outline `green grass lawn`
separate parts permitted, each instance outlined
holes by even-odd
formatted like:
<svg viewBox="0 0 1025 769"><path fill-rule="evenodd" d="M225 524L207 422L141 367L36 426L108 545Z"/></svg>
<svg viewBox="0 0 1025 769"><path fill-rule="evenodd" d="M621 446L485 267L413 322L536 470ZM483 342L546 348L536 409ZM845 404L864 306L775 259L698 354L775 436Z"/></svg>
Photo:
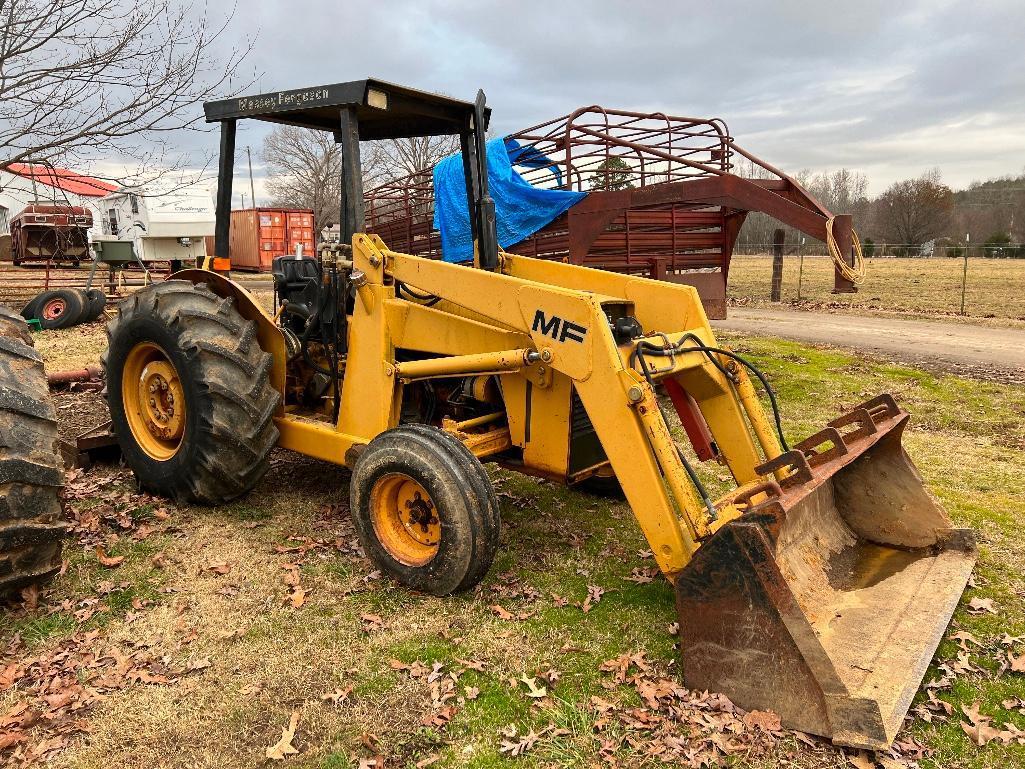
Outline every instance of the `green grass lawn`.
<svg viewBox="0 0 1025 769"><path fill-rule="evenodd" d="M413 594L381 577L355 550L347 510L347 472L277 451L271 471L255 491L233 505L210 509L168 507L169 518L141 542L123 530L107 553L127 556L114 570L100 566L90 546L69 544L70 568L33 610L17 609L0 618L0 650L21 633L14 661L46 656L82 629L100 630L103 643L140 654L171 671L186 671L190 660L209 658L210 667L173 675L166 685L126 685L80 714L90 732L76 732L52 764L67 767L264 766L266 749L278 741L293 712L300 714L288 767L356 768L380 755L396 767L427 765L440 767L657 766L682 764L652 749L652 733L621 715L643 705L636 688L602 665L623 655L639 655L653 679L676 677L673 592L658 575L628 506L493 469L503 509L502 550L483 586L468 595L440 598ZM899 737L905 756L927 767L1013 767L1025 763L1025 746L994 741L979 748L963 733L961 708L974 705L999 728L1025 728L1025 715L1001 703L1025 695L1025 676L1000 669L1006 651L1025 655L1025 541L1020 508L1025 491L1025 388L947 377L789 342L733 336L724 339L761 366L779 390L785 428L793 441L818 429L828 419L879 392L890 391L913 415L905 446L956 523L979 531L980 556L975 585L967 591L925 680L940 679L961 651L954 632L968 633L967 659L955 664L950 687L933 690L954 715L928 723L916 716ZM784 733L763 739L716 762L724 766L843 766L848 758L838 750ZM716 730L683 719L673 723L674 734L697 747ZM124 498L129 480L113 475L95 499ZM17 704L25 689L0 690L0 714ZM705 464L699 470L711 487L723 487L723 469ZM308 593L296 606L285 577L293 572ZM972 614L966 606L972 598L991 599L995 613ZM101 608L80 624L73 611L95 597ZM539 736L522 755L513 757L510 748L532 732Z"/></svg>

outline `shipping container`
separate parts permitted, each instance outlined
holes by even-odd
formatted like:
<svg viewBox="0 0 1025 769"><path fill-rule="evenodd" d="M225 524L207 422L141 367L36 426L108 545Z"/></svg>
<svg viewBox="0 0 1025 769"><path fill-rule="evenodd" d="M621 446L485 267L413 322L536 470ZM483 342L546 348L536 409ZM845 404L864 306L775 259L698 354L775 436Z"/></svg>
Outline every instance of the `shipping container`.
<svg viewBox="0 0 1025 769"><path fill-rule="evenodd" d="M297 246L301 244L303 255L313 256L315 245L313 211L307 210L268 208L232 210L229 243L229 253L232 269L241 271L270 272L273 258L287 254L295 254Z"/></svg>

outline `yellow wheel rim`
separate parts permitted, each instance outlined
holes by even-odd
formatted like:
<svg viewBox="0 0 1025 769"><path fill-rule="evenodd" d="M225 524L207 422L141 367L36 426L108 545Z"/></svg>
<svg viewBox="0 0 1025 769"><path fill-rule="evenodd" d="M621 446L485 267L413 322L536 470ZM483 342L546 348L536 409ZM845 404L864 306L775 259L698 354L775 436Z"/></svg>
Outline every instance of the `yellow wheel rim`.
<svg viewBox="0 0 1025 769"><path fill-rule="evenodd" d="M186 404L182 385L177 372L166 353L158 345L148 342L141 342L131 349L126 359L122 376L122 397L125 414L134 439L147 455L159 461L164 461L174 456L180 448L186 421Z"/></svg>
<svg viewBox="0 0 1025 769"><path fill-rule="evenodd" d="M438 511L429 493L416 481L403 473L391 473L382 477L375 483L370 496L371 518L377 538L391 556L406 566L422 566L432 560L438 551L441 534L441 525Z"/></svg>

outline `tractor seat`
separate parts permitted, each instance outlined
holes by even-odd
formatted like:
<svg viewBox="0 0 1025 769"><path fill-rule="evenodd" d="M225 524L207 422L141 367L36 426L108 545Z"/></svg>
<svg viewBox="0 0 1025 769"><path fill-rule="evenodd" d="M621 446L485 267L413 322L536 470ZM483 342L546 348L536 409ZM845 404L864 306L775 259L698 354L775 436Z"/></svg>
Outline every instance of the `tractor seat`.
<svg viewBox="0 0 1025 769"><path fill-rule="evenodd" d="M276 289L280 295L287 295L295 291L301 291L311 282L319 284L321 279L321 271L319 263L316 259L304 257L300 259L290 256L280 256L274 258L272 262L272 273Z"/></svg>

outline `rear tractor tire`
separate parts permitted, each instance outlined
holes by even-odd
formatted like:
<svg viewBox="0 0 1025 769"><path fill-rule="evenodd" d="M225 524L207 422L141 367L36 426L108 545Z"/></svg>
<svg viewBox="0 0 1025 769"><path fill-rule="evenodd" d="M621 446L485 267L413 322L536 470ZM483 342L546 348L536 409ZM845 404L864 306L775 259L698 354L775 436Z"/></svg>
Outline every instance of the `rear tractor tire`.
<svg viewBox="0 0 1025 769"><path fill-rule="evenodd" d="M51 402L41 356L34 348L32 338L24 320L9 308L0 306L0 597L51 577L60 569L62 541L67 529L60 497L63 480L63 466L57 446L58 433L54 406Z"/></svg>
<svg viewBox="0 0 1025 769"><path fill-rule="evenodd" d="M279 436L273 418L280 396L270 382L271 355L259 348L255 323L242 317L231 298L221 298L204 285L173 279L136 292L119 305L117 317L107 325L108 349L103 356L112 424L125 458L144 489L179 501L216 504L232 500L251 490L268 469L268 457Z"/></svg>
<svg viewBox="0 0 1025 769"><path fill-rule="evenodd" d="M350 487L350 511L364 551L373 563L405 586L438 596L471 589L485 577L499 546L500 512L493 486L479 460L455 437L439 429L421 425L406 425L384 432L368 444L354 466Z"/></svg>

